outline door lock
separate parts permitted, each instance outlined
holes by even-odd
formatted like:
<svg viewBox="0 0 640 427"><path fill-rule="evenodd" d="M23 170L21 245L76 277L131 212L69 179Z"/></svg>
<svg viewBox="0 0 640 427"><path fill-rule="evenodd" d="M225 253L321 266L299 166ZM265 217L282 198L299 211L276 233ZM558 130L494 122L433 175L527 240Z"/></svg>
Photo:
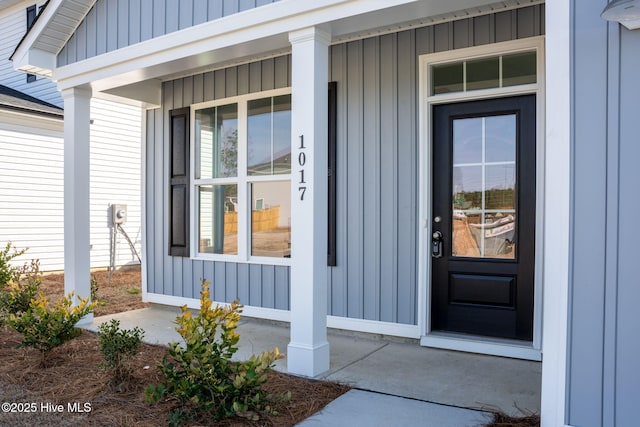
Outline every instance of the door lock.
<svg viewBox="0 0 640 427"><path fill-rule="evenodd" d="M438 258L442 257L443 253L443 236L441 232L439 231L435 231L432 235L432 257L434 258Z"/></svg>

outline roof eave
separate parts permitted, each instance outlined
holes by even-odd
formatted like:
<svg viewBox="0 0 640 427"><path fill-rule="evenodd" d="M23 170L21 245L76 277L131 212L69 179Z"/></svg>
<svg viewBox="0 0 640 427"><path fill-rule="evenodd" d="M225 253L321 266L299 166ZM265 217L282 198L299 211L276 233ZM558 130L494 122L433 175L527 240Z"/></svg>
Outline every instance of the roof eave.
<svg viewBox="0 0 640 427"><path fill-rule="evenodd" d="M68 39L73 33L96 0L49 0L45 4L43 9L37 16L31 27L19 43L10 58L13 62L14 69L25 72L51 78L53 71L57 65L57 55ZM74 25L68 26L68 33L66 39L60 38L53 42L43 40L43 36L48 40L46 32L49 25L52 21L56 21L59 11L70 11L74 12Z"/></svg>
<svg viewBox="0 0 640 427"><path fill-rule="evenodd" d="M17 52L12 59L14 69L20 71L45 77L50 78L52 77L52 73L56 66L56 55L52 53L32 48L24 51L25 52Z"/></svg>

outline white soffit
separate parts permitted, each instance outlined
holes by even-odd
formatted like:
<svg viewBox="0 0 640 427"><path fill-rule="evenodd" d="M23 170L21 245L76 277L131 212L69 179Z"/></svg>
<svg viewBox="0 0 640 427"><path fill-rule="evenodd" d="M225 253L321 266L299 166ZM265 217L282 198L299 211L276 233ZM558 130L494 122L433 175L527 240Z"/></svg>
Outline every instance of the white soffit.
<svg viewBox="0 0 640 427"><path fill-rule="evenodd" d="M422 1L400 9L396 12L394 21L389 24L389 14L395 11L383 10L368 14L366 21L359 17L351 17L331 23L334 36L331 44L337 44L349 41L431 25L463 19L545 3L545 0L508 0L471 6L472 1L457 2L453 0L441 2L430 2ZM442 11L443 7L450 10ZM364 27L365 21L369 28Z"/></svg>
<svg viewBox="0 0 640 427"><path fill-rule="evenodd" d="M56 69L54 77L63 87L69 87L90 84L96 91L105 91L151 79L163 80L210 70L239 63L244 63L271 55L286 53L290 48L287 35L290 31L314 25L328 25L332 34L332 44L401 30L543 3L543 0L508 0L497 2L482 0L383 0L364 1L342 0L320 0L309 9L309 4L296 0L283 0L263 7L246 11L217 20L215 26L210 22L188 28Z"/></svg>
<svg viewBox="0 0 640 427"><path fill-rule="evenodd" d="M32 43L31 48L56 54L63 48L67 41L75 31L95 2L95 0L67 0L63 1L50 1L43 13L52 17L46 23L46 27L39 29L37 39ZM49 12L48 8L55 9Z"/></svg>
<svg viewBox="0 0 640 427"><path fill-rule="evenodd" d="M95 2L95 0L49 0L31 28L20 43L11 57L15 69L47 77L52 77L52 71L56 66L56 55L64 46Z"/></svg>

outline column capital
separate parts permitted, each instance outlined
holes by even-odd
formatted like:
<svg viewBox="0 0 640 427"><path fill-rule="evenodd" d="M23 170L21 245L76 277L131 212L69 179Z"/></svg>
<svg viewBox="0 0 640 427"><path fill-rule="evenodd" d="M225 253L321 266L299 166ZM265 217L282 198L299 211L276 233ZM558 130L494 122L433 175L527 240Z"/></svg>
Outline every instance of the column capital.
<svg viewBox="0 0 640 427"><path fill-rule="evenodd" d="M74 87L63 89L61 90L61 94L64 99L74 97L92 98L92 90L90 87L86 87L78 86L79 87Z"/></svg>
<svg viewBox="0 0 640 427"><path fill-rule="evenodd" d="M309 41L316 41L324 44L328 46L331 42L332 37L330 28L325 25L319 26L313 26L289 32L289 40L292 45Z"/></svg>

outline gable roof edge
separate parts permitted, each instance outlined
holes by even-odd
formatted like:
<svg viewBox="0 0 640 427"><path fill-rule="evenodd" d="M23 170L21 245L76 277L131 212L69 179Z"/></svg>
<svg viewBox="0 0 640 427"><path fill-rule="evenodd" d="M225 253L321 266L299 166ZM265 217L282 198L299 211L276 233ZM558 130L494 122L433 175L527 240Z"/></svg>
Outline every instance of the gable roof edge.
<svg viewBox="0 0 640 427"><path fill-rule="evenodd" d="M13 61L14 69L50 78L57 63L57 55L69 40L97 0L48 0L36 17L32 25L20 41L9 59ZM50 28L51 23L57 23L55 34ZM65 31L58 31L61 27Z"/></svg>

